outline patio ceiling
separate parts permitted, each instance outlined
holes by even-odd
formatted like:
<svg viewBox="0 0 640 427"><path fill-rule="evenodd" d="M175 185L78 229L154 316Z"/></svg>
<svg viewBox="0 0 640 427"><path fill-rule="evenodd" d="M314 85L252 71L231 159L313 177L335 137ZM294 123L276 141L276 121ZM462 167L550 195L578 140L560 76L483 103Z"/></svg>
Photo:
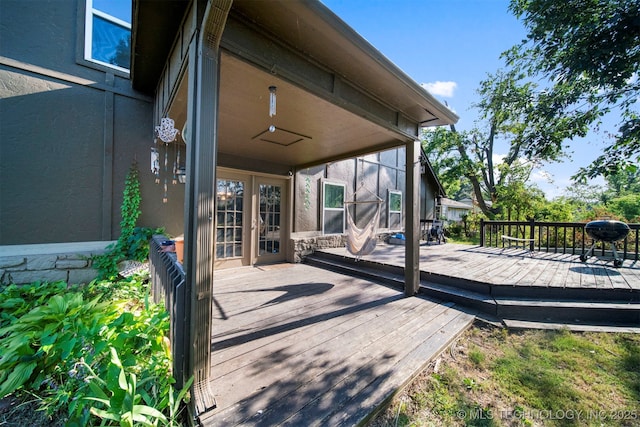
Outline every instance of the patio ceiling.
<svg viewBox="0 0 640 427"><path fill-rule="evenodd" d="M221 44L218 138L218 152L239 166L246 159L281 165L287 169L323 163L396 147L416 139L418 126L446 125L457 121L457 116L406 75L320 2L287 0L263 2L246 0L235 0L226 24ZM169 114L180 128L186 122L187 84L183 80L170 108ZM269 117L269 86L277 86L277 115ZM141 58L134 70L144 77L149 66ZM268 131L272 124L275 132ZM134 72L134 85L138 81ZM141 7L147 4L139 0Z"/></svg>
<svg viewBox="0 0 640 427"><path fill-rule="evenodd" d="M218 138L218 151L228 156L253 159L292 167L324 162L401 145L407 142L406 138L299 88L260 70L228 54L223 54L221 64L220 102ZM176 121L176 126L181 128L186 120L187 80L181 83L179 92L168 114ZM277 115L269 117L269 86L277 86ZM275 126L275 132L268 131L271 125Z"/></svg>

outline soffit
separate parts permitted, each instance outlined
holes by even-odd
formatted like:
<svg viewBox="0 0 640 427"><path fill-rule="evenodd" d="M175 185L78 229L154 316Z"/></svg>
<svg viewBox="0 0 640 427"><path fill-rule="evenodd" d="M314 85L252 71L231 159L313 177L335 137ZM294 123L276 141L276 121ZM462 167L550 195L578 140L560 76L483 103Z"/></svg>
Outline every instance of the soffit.
<svg viewBox="0 0 640 427"><path fill-rule="evenodd" d="M336 15L320 2L290 0L274 1L234 0L232 14L241 15L247 20L271 34L274 38L281 40L292 48L330 69L336 74L358 86L416 122L431 126L455 123L458 117L402 71Z"/></svg>
<svg viewBox="0 0 640 427"><path fill-rule="evenodd" d="M131 76L133 89L152 95L155 91L161 74L185 12L191 0L133 0L131 55Z"/></svg>
<svg viewBox="0 0 640 427"><path fill-rule="evenodd" d="M324 162L382 150L407 143L406 138L354 114L253 66L233 56L222 52L221 63L218 131L218 151L227 155L262 162L296 167ZM182 128L186 120L187 86L185 79L181 84L168 115L174 119L178 128ZM269 86L277 86L276 116L269 117ZM271 124L276 128L275 132L268 131Z"/></svg>

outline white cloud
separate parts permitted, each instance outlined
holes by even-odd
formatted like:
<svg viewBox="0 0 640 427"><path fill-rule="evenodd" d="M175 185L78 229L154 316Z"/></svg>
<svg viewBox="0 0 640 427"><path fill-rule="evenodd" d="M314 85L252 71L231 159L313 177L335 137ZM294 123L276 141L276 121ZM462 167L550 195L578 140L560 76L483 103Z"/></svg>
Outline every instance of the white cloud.
<svg viewBox="0 0 640 427"><path fill-rule="evenodd" d="M531 181L534 183L553 183L554 181L554 177L548 172L544 170L540 169L534 169L529 179Z"/></svg>
<svg viewBox="0 0 640 427"><path fill-rule="evenodd" d="M454 92L457 87L457 83L452 81L448 81L444 82L440 81L429 83L423 83L420 85L431 93L431 94L445 97L450 98L454 97Z"/></svg>

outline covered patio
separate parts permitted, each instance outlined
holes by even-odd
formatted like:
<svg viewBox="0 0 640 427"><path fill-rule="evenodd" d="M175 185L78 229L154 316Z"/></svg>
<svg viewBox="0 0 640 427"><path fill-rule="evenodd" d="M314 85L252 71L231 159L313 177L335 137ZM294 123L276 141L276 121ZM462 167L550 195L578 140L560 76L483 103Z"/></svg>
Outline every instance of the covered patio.
<svg viewBox="0 0 640 427"><path fill-rule="evenodd" d="M210 388L215 395L217 408L200 415L199 420L205 426L263 426L286 425L324 426L355 425L373 415L376 409L416 375L474 321L474 314L453 304L422 297L407 298L397 289L303 264L277 264L263 267L245 267L217 272L213 298L214 305Z"/></svg>
<svg viewBox="0 0 640 427"><path fill-rule="evenodd" d="M132 84L135 89L153 96L155 124L170 117L183 141L158 146L158 152L164 153L165 199L185 205L167 211L167 224L176 224L184 236L184 260L181 281L182 299L171 307L172 318L184 323L172 337L173 348L181 341L183 377L177 379L179 384L194 376L192 411L195 416L221 411L218 387L209 380L222 374L224 367L211 368L210 334L219 335L229 323L213 324L219 281L226 273L218 269L221 257L243 266L258 266L295 259L290 242L296 231L323 233L322 229L297 230L293 219L306 205L295 193L296 173L303 169L395 148L402 152L393 188L403 188L402 221L407 237L404 295L416 295L419 286L418 255L420 176L424 162L419 141L420 127L454 124L459 118L366 41L319 1L277 0L266 2L246 0L197 0L165 2L134 0L132 31ZM184 152L184 191L167 194L168 154ZM234 279L234 293L253 303L244 292L254 290L257 295L268 295L249 284ZM310 315L296 306L304 300L292 299L285 306L302 316L285 322L304 322ZM263 224L268 217L274 225L263 243ZM176 266L161 263L164 273L168 277ZM400 334L412 337L413 331L397 324ZM254 384L247 378L239 387L250 388ZM249 306L240 309L252 313L256 308Z"/></svg>

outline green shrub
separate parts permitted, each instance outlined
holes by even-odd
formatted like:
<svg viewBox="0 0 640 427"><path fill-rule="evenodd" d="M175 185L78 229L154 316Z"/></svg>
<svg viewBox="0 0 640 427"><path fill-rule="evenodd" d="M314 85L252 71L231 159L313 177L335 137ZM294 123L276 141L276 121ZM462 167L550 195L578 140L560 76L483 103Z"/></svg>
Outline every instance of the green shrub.
<svg viewBox="0 0 640 427"><path fill-rule="evenodd" d="M18 397L31 396L36 398L40 408L50 417L56 416L68 425L97 425L103 422L126 425L129 421L141 421L132 416L137 411L159 425L178 425L179 408L188 388L177 394L173 387L174 380L171 374L171 355L165 338L169 328L168 315L162 305L150 303L148 276L136 275L128 279L115 282L95 281L83 287L69 287L64 283L37 283L19 286L11 285L0 289L0 398L13 394ZM97 393L96 383L98 378L104 378L112 392L108 408L95 399L104 399L104 394ZM102 411L120 412L119 419L104 417ZM124 399L123 394L129 393L133 400L116 404L116 400Z"/></svg>

